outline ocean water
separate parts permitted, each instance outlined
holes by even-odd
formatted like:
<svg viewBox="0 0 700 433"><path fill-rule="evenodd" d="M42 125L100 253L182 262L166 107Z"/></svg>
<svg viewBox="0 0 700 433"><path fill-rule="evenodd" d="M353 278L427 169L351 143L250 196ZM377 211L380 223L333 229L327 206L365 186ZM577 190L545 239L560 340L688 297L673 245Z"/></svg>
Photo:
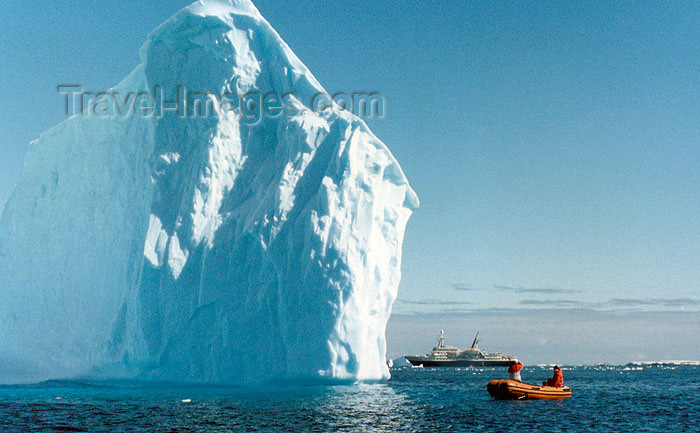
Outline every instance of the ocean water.
<svg viewBox="0 0 700 433"><path fill-rule="evenodd" d="M0 432L64 431L105 432L439 432L447 431L502 432L700 432L700 367L645 367L640 369L621 367L564 367L564 382L574 390L572 398L561 401L494 401L485 390L490 379L508 377L504 368L427 369L405 368L392 370L392 378L385 383L335 386L273 386L255 389L244 388L177 386L163 384L50 382L28 386L0 386ZM551 374L550 368L525 367L522 380L537 384Z"/></svg>

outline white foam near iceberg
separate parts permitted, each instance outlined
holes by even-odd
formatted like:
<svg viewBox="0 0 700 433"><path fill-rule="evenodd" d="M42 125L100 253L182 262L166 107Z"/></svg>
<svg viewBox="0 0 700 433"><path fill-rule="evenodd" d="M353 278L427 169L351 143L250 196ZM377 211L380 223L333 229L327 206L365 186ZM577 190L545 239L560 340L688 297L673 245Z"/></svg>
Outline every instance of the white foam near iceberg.
<svg viewBox="0 0 700 433"><path fill-rule="evenodd" d="M389 376L385 355L385 329L399 285L403 230L418 201L395 158L360 119L346 112L305 112L263 119L253 126L234 114L187 119L168 112L160 118L133 115L102 117L74 116L42 134L29 148L21 178L3 213L0 232L0 383L80 376L237 383L253 383L282 379L380 380ZM200 1L178 13L151 33L140 52L142 63L113 90L122 94L159 88L172 99L181 85L199 91L296 95L293 100L300 106L324 89L248 0Z"/></svg>

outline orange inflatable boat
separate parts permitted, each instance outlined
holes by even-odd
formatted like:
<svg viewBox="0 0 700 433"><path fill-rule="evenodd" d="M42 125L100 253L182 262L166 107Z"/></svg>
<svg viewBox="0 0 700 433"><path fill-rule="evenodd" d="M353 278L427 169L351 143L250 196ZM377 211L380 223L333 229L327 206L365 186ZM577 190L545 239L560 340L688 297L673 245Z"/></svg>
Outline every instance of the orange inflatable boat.
<svg viewBox="0 0 700 433"><path fill-rule="evenodd" d="M541 386L510 380L491 380L487 386L487 390L492 397L498 400L530 400L551 399L556 400L571 397L572 393L570 388L566 386L562 387Z"/></svg>

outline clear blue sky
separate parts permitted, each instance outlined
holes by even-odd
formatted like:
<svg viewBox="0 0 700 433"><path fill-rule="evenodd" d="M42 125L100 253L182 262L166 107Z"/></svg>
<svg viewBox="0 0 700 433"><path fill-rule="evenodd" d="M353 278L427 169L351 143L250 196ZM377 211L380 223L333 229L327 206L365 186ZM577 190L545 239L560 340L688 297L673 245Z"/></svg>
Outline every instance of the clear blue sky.
<svg viewBox="0 0 700 433"><path fill-rule="evenodd" d="M700 9L694 1L654 2L490 2L455 0L438 1L256 1L257 7L329 91L380 91L387 100L387 118L368 121L374 132L394 151L423 203L409 223L404 246L403 279L395 312L407 314L504 308L514 309L571 308L599 310L700 310ZM103 90L115 84L138 64L138 48L153 28L190 2L62 1L10 2L0 3L0 95L0 203L4 203L17 179L26 146L38 134L63 119L63 100L56 90L57 84L82 84L86 89Z"/></svg>

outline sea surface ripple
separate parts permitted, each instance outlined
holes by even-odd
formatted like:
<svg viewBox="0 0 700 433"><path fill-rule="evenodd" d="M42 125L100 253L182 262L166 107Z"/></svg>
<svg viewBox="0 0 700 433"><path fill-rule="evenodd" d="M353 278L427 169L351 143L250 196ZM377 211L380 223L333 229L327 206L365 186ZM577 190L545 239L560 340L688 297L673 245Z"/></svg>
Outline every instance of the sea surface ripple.
<svg viewBox="0 0 700 433"><path fill-rule="evenodd" d="M561 401L494 401L486 391L486 383L493 378L507 378L504 368L423 369L419 368L392 369L392 379L384 383L334 386L273 386L255 389L226 387L176 386L169 384L62 382L55 381L23 386L0 386L0 432L297 432L434 432L438 431L507 432L681 432L700 431L700 367L667 367L578 366L564 368L565 383L573 389L573 398ZM523 381L537 384L551 374L550 368L526 367L523 371Z"/></svg>

